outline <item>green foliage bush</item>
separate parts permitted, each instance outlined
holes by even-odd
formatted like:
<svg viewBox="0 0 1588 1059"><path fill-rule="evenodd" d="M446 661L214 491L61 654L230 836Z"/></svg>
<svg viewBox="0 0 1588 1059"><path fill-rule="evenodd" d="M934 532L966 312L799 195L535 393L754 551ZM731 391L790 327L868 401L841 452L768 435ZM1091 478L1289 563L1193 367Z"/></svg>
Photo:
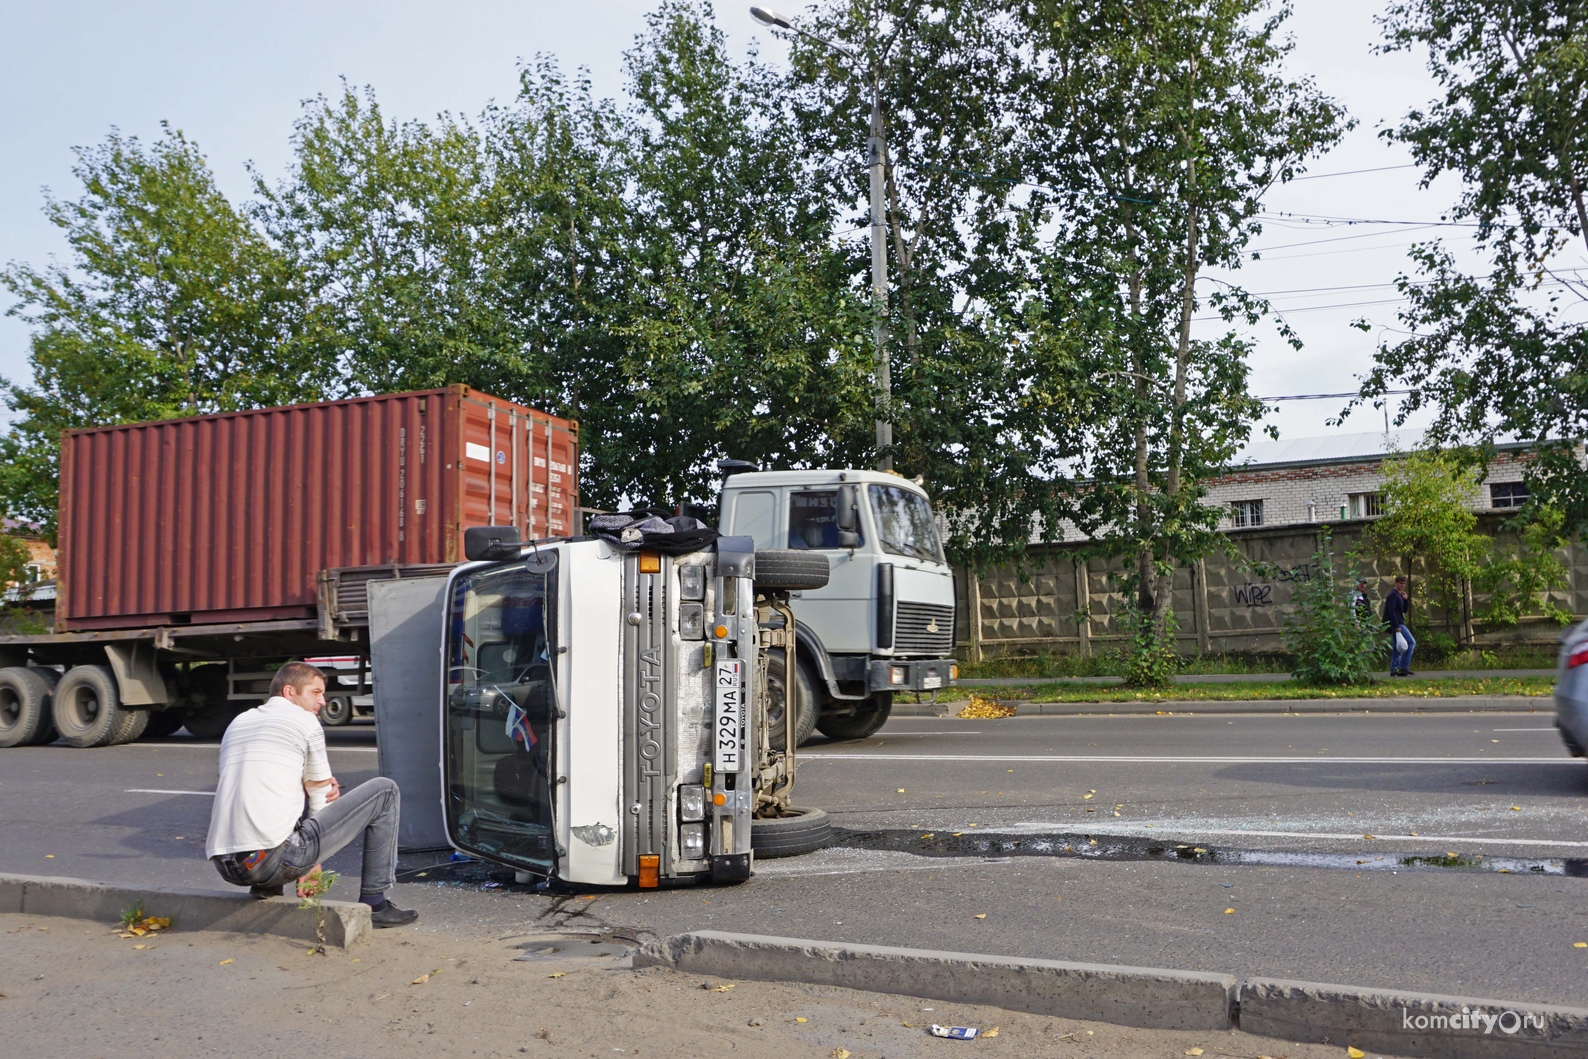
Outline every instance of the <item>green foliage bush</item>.
<svg viewBox="0 0 1588 1059"><path fill-rule="evenodd" d="M1119 655L1120 673L1126 685L1131 687L1156 688L1169 685L1181 662L1176 646L1177 621L1172 610L1165 609L1161 623L1153 620L1152 615L1139 607L1134 597L1128 597L1120 622L1125 641Z"/></svg>
<svg viewBox="0 0 1588 1059"><path fill-rule="evenodd" d="M1368 683L1387 646L1382 623L1371 608L1365 614L1355 604L1352 587L1360 576L1355 555L1347 555L1341 572L1334 555L1331 532L1326 525L1320 532L1320 544L1312 559L1316 572L1310 580L1298 583L1293 596L1293 609L1284 616L1283 627L1287 646L1295 656L1294 677L1308 684L1347 685Z"/></svg>

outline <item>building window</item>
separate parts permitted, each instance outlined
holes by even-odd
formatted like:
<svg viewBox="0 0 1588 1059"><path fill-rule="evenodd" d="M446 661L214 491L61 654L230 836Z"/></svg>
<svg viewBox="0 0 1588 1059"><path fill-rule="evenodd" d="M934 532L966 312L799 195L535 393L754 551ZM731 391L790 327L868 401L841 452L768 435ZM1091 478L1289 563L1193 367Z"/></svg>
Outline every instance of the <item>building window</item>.
<svg viewBox="0 0 1588 1059"><path fill-rule="evenodd" d="M1360 519L1379 517L1382 513L1381 506L1381 495L1377 493L1358 493L1349 495L1348 501L1349 513L1349 518Z"/></svg>
<svg viewBox="0 0 1588 1059"><path fill-rule="evenodd" d="M1514 508L1524 506L1530 497L1526 485L1520 481L1510 483L1491 483L1489 487L1492 508Z"/></svg>
<svg viewBox="0 0 1588 1059"><path fill-rule="evenodd" d="M1263 525L1263 500L1259 499L1235 501L1230 504L1232 521L1235 528L1242 528L1255 527Z"/></svg>
<svg viewBox="0 0 1588 1059"><path fill-rule="evenodd" d="M41 580L42 568L40 564L34 563L27 563L24 568L24 578L26 583L35 583Z"/></svg>

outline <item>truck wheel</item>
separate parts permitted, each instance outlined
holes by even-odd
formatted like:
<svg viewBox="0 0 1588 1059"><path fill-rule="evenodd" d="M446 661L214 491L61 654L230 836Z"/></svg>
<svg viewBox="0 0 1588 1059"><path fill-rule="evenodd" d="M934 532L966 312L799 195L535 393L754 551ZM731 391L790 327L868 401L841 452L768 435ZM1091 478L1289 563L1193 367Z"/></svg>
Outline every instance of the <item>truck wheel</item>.
<svg viewBox="0 0 1588 1059"><path fill-rule="evenodd" d="M139 737L143 739L155 739L170 736L184 725L184 714L178 709L169 708L148 711L148 724Z"/></svg>
<svg viewBox="0 0 1588 1059"><path fill-rule="evenodd" d="M137 741L146 730L151 716L151 711L147 707L123 709L124 721L110 745L117 745Z"/></svg>
<svg viewBox="0 0 1588 1059"><path fill-rule="evenodd" d="M353 718L353 709L351 697L337 695L326 699L325 705L319 713L319 720L325 727L337 727L349 724Z"/></svg>
<svg viewBox="0 0 1588 1059"><path fill-rule="evenodd" d="M784 651L774 647L768 653L768 682L769 702L766 710L769 743L773 750L783 750L786 742L786 730L784 716L785 696L784 673ZM800 711L796 721L796 746L803 745L815 730L820 703L814 682L810 679L805 667L797 664L799 689Z"/></svg>
<svg viewBox="0 0 1588 1059"><path fill-rule="evenodd" d="M764 588L798 590L817 589L827 586L831 575L827 556L815 552L786 549L762 549L755 552L755 584Z"/></svg>
<svg viewBox="0 0 1588 1059"><path fill-rule="evenodd" d="M37 669L17 666L0 669L0 748L39 744L44 734L54 732L50 710L51 684Z"/></svg>
<svg viewBox="0 0 1588 1059"><path fill-rule="evenodd" d="M831 844L833 837L830 817L824 810L790 806L782 817L751 819L751 846L757 860L792 856L816 851Z"/></svg>
<svg viewBox="0 0 1588 1059"><path fill-rule="evenodd" d="M840 716L828 716L818 719L816 728L832 740L851 740L867 738L876 733L888 720L893 702L893 693L886 692L873 695L869 703L860 707L855 714Z"/></svg>
<svg viewBox="0 0 1588 1059"><path fill-rule="evenodd" d="M118 688L111 667L102 665L73 666L59 682L53 695L53 718L61 739L74 748L88 748L112 745L131 722L120 705Z"/></svg>

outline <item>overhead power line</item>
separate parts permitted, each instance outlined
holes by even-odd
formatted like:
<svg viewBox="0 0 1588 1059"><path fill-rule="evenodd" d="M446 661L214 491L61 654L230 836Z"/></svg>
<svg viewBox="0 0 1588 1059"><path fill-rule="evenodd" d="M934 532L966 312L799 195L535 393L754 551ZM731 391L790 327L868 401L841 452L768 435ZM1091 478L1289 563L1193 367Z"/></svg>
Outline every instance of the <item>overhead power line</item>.
<svg viewBox="0 0 1588 1059"><path fill-rule="evenodd" d="M1415 163L1388 166L1315 174L1310 174L1292 178L1291 182L1362 174L1414 168L1419 168Z"/></svg>
<svg viewBox="0 0 1588 1059"><path fill-rule="evenodd" d="M1257 398L1259 401L1266 402L1303 401L1325 399L1340 399L1353 398L1359 396L1358 392L1354 392L1266 396ZM1402 395L1412 393L1409 389L1383 391L1385 395Z"/></svg>

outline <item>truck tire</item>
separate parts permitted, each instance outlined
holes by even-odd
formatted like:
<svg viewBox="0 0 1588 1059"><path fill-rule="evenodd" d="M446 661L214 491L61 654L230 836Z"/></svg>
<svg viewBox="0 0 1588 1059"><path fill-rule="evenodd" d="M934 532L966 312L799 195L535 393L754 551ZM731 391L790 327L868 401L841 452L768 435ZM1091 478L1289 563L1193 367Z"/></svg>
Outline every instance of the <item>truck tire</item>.
<svg viewBox="0 0 1588 1059"><path fill-rule="evenodd" d="M46 703L44 717L32 745L43 746L55 743L60 737L55 725L53 713L53 698ZM51 697L62 675L54 669L46 667L29 667L29 671L46 681Z"/></svg>
<svg viewBox="0 0 1588 1059"><path fill-rule="evenodd" d="M0 668L0 748L37 745L43 735L54 731L51 715L51 685L37 669L21 666Z"/></svg>
<svg viewBox="0 0 1588 1059"><path fill-rule="evenodd" d="M338 727L348 725L353 718L354 711L351 696L337 695L327 698L324 706L319 714L319 719L322 725L328 727Z"/></svg>
<svg viewBox="0 0 1588 1059"><path fill-rule="evenodd" d="M768 651L768 684L769 700L767 714L769 745L775 750L783 751L786 741L786 729L784 723L784 653L782 649L774 648ZM804 745L810 738L816 727L820 703L815 683L811 680L805 667L796 663L799 691L800 711L796 721L796 746Z"/></svg>
<svg viewBox="0 0 1588 1059"><path fill-rule="evenodd" d="M148 711L148 722L139 739L157 739L170 736L183 727L185 719L180 709L169 708Z"/></svg>
<svg viewBox="0 0 1588 1059"><path fill-rule="evenodd" d="M815 552L786 549L762 549L755 552L755 584L764 588L799 590L817 589L827 586L830 576L830 566L826 556Z"/></svg>
<svg viewBox="0 0 1588 1059"><path fill-rule="evenodd" d="M81 665L70 668L59 682L53 695L53 718L61 739L74 748L89 748L113 745L121 734L133 724L120 704L118 687L112 669L106 665Z"/></svg>
<svg viewBox="0 0 1588 1059"><path fill-rule="evenodd" d="M884 692L873 695L867 704L863 704L854 714L839 716L826 716L818 719L816 728L831 740L851 740L867 738L876 733L888 720L893 702L893 692Z"/></svg>
<svg viewBox="0 0 1588 1059"><path fill-rule="evenodd" d="M751 846L756 859L768 859L798 855L819 850L831 844L833 837L830 817L824 810L790 806L784 816L773 818L754 818L751 823Z"/></svg>
<svg viewBox="0 0 1588 1059"><path fill-rule="evenodd" d="M123 708L124 720L110 746L138 741L146 730L151 716L151 711L148 707L128 708Z"/></svg>

